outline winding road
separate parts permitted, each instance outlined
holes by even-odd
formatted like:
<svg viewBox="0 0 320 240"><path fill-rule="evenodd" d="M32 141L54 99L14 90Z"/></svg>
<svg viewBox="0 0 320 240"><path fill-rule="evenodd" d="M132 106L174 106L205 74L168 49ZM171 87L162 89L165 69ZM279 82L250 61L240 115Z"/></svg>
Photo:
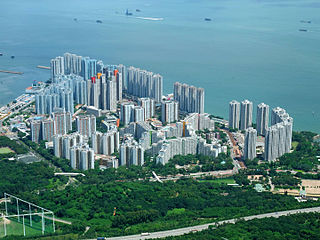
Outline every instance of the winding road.
<svg viewBox="0 0 320 240"><path fill-rule="evenodd" d="M124 236L107 238L105 239L109 240L131 240L150 239L163 238L171 236L177 236L187 234L187 233L201 231L207 229L210 225L213 226L220 225L226 223L234 223L239 219L229 219L231 220L227 220L216 222L200 225L195 226L176 229L172 230L162 231L150 233L146 236L141 234L135 235ZM308 208L291 210L285 211L275 212L263 214L249 216L241 218L242 219L246 221L254 219L259 219L271 217L277 217L294 214L301 213L320 212L320 207L315 207L311 208Z"/></svg>

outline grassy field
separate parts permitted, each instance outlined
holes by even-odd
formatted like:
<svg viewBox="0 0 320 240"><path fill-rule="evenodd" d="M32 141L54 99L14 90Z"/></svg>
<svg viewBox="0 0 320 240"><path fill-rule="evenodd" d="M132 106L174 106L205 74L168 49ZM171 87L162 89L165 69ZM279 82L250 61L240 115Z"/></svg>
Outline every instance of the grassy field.
<svg viewBox="0 0 320 240"><path fill-rule="evenodd" d="M223 184L234 184L235 182L233 178L216 178L218 179L208 180L200 180L200 182L209 182Z"/></svg>
<svg viewBox="0 0 320 240"><path fill-rule="evenodd" d="M0 150L0 154L5 154L9 153L14 152L14 151L7 147L1 147Z"/></svg>

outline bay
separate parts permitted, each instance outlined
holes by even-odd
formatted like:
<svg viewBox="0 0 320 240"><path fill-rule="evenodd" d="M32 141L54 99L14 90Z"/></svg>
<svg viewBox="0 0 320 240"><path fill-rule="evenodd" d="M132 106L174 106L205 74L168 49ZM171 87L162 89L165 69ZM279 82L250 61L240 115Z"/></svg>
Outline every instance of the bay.
<svg viewBox="0 0 320 240"><path fill-rule="evenodd" d="M131 65L162 74L164 78L164 93L173 93L173 82L178 81L205 88L205 111L228 118L228 102L234 99L239 100L248 99L254 102L254 110L259 103L264 102L272 107L281 106L294 118L294 129L320 132L320 47L320 3L314 0L154 0L120 0L116 1L106 0L57 0L53 1L27 0L0 0L0 51L5 55L0 57L0 69L25 72L21 75L0 74L0 104L5 104L23 92L34 81L47 81L50 71L36 68L37 65L48 65L51 58L69 52L102 60L106 63ZM131 16L125 16L126 9L134 14ZM203 21L210 17L213 21ZM298 31L307 28L307 32ZM311 21L303 24L302 20ZM95 23L99 19L103 23Z"/></svg>

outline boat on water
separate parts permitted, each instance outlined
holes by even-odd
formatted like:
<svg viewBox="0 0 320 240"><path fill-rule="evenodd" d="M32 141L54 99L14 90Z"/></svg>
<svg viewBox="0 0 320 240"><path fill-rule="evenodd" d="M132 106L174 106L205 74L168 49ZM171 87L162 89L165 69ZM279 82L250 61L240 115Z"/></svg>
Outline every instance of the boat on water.
<svg viewBox="0 0 320 240"><path fill-rule="evenodd" d="M303 20L299 21L302 23L306 23L310 24L312 22L309 20Z"/></svg>
<svg viewBox="0 0 320 240"><path fill-rule="evenodd" d="M206 18L203 20L207 21L211 21L212 19L210 18Z"/></svg>
<svg viewBox="0 0 320 240"><path fill-rule="evenodd" d="M128 8L126 11L126 15L129 16L134 15L130 12L129 12Z"/></svg>
<svg viewBox="0 0 320 240"><path fill-rule="evenodd" d="M136 12L141 12L141 10L140 9L136 9Z"/></svg>
<svg viewBox="0 0 320 240"><path fill-rule="evenodd" d="M303 32L307 32L307 29L299 29L299 31Z"/></svg>
<svg viewBox="0 0 320 240"><path fill-rule="evenodd" d="M75 21L77 21L77 18L72 19Z"/></svg>
<svg viewBox="0 0 320 240"><path fill-rule="evenodd" d="M12 59L14 59L16 57L12 55L11 58Z"/></svg>
<svg viewBox="0 0 320 240"><path fill-rule="evenodd" d="M96 23L102 23L102 21L100 20L96 20Z"/></svg>
<svg viewBox="0 0 320 240"><path fill-rule="evenodd" d="M0 56L3 56L3 53L0 53Z"/></svg>

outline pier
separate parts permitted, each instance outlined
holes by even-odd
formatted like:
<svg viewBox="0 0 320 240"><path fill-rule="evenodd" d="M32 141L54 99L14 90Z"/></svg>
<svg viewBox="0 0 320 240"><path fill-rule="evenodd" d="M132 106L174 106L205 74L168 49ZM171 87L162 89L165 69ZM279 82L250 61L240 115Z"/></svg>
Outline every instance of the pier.
<svg viewBox="0 0 320 240"><path fill-rule="evenodd" d="M38 65L37 68L45 69L50 70L52 68L47 66Z"/></svg>
<svg viewBox="0 0 320 240"><path fill-rule="evenodd" d="M24 73L22 72L8 71L6 70L0 70L0 72L5 73L15 74L19 74L20 75Z"/></svg>

